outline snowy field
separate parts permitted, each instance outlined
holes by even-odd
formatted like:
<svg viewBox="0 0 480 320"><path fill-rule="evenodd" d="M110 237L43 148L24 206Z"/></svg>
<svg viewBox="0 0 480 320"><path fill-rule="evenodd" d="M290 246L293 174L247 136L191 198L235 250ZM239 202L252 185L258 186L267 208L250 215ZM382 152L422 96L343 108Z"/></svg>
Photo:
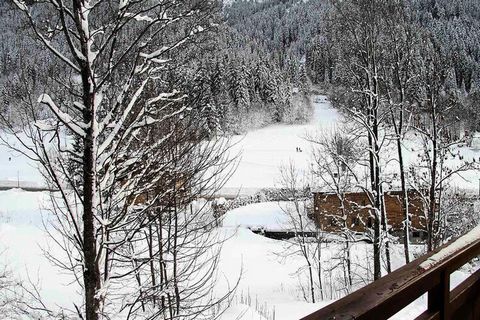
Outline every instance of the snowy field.
<svg viewBox="0 0 480 320"><path fill-rule="evenodd" d="M309 123L302 125L273 125L252 131L242 136L235 136L232 142L234 146L231 151L232 155L239 153L240 157L237 170L219 193L231 195L252 195L262 188L280 187L279 174L280 167L293 162L298 170L308 175L311 164L311 145L305 138L314 137L325 132L331 132L337 127L342 126L343 118L331 105L327 97L322 95L311 96L311 102L314 109L313 116ZM20 154L13 152L0 143L0 186L5 185L11 186L19 181L35 187L43 184L42 178L33 161ZM451 186L463 189L478 192L480 177L479 172L469 171L453 177ZM412 132L404 143L404 159L406 167L418 162L421 145L419 138ZM480 150L467 147L456 147L453 151L455 157L447 161L449 166L454 167L459 165L466 161L473 161L480 162ZM398 171L396 158L395 143L385 143L383 154L388 155L384 160L383 167L383 173L394 173ZM16 147L20 146L10 139ZM298 147L302 152L297 151Z"/></svg>
<svg viewBox="0 0 480 320"><path fill-rule="evenodd" d="M274 125L249 132L245 135L235 137L234 143L238 143L234 152L241 152L241 158L237 170L226 184L225 188L237 188L246 189L272 187L278 186L278 181L279 169L282 165L287 165L290 161L294 162L296 167L300 170L307 172L310 166L310 147L309 143L305 138L309 135L314 134L319 130L333 130L341 117L336 110L332 108L326 96L314 96L311 101L314 107L313 117L309 124L301 125ZM301 149L301 153L297 151L297 147Z"/></svg>
<svg viewBox="0 0 480 320"><path fill-rule="evenodd" d="M42 183L42 178L35 163L31 160L22 155L7 148L4 144L0 143L0 187L4 185L11 185L12 183L16 184L20 181L28 181L28 185L36 186ZM15 147L21 147L16 143L12 141Z"/></svg>
<svg viewBox="0 0 480 320"><path fill-rule="evenodd" d="M325 300L316 304L305 303L299 284L306 279L296 271L303 265L300 257L285 252L285 242L266 238L251 232L249 228L284 228L289 219L277 203L259 203L239 208L227 213L223 225L217 231L230 236L224 245L220 262L220 276L232 283L241 275L241 280L232 304L220 320L271 320L292 320L304 316L344 294L336 292L334 281L330 282L331 289ZM72 302L79 299L76 288L70 284L70 279L51 266L44 256L41 248L51 251L51 244L42 224L42 213L40 209L48 206L48 193L35 193L18 190L0 191L0 251L5 250L4 254L0 256L1 262L5 262L22 278L40 282L45 299L50 303L72 308ZM311 122L304 125L276 125L253 131L241 137L236 137L238 151L242 151L242 156L238 169L227 184L225 188L245 190L249 194L261 188L278 186L279 167L292 160L299 169L308 172L310 164L310 146L304 138L318 131L330 130L338 124L342 117L332 108L325 96L312 97L315 112ZM41 184L41 177L31 161L0 146L0 181L30 181ZM363 285L360 279L371 249L371 245L359 243L351 250L358 267L358 286ZM479 175L475 171L454 179L456 186L477 191ZM323 248L322 260L326 269L341 249L335 243L326 243ZM413 135L405 145L408 163L417 162L418 144ZM425 308L425 299L421 298L395 319L403 319L419 313ZM480 152L464 147L457 150L465 158L480 159ZM402 247L394 249L393 259L395 269L403 264ZM465 272L456 272L452 277L452 284L457 283L466 277ZM396 170L393 163L386 170ZM459 163L459 157L451 161ZM219 286L218 291L226 289Z"/></svg>

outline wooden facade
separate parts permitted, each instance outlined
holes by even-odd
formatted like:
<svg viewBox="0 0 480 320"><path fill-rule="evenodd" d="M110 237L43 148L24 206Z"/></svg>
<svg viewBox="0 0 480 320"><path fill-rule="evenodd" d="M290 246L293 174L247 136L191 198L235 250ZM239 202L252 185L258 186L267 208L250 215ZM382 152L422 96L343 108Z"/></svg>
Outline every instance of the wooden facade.
<svg viewBox="0 0 480 320"><path fill-rule="evenodd" d="M344 207L346 218L344 223L342 216L342 203L337 195L332 193L314 192L314 208L313 213L315 221L321 230L328 232L337 232L345 226L349 229L355 232L364 232L369 228L373 226L373 219L370 213L371 206L367 194L363 192L350 192L345 194ZM399 232L403 229L404 216L402 210L401 193L397 191L388 192L384 195L387 220L391 228L390 231L394 233ZM411 219L411 225L414 235L418 236L425 228L425 222L423 210L422 200L412 192L409 192L409 211Z"/></svg>

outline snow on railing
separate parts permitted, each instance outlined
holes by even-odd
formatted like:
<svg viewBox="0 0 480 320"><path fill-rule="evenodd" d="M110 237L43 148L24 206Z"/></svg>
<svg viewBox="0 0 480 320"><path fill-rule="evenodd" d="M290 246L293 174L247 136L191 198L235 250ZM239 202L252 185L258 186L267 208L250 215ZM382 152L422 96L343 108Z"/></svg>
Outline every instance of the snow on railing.
<svg viewBox="0 0 480 320"><path fill-rule="evenodd" d="M424 270L428 270L440 262L444 261L447 258L453 255L457 252L469 245L479 240L480 238L480 225L479 225L466 234L460 237L452 242L447 246L431 256L426 260L420 264L420 268Z"/></svg>

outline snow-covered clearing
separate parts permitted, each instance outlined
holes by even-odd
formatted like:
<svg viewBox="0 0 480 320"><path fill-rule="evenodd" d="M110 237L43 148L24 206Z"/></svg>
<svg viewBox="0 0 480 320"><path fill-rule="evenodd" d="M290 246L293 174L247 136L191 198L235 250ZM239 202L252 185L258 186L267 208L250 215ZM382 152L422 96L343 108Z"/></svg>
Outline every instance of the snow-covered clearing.
<svg viewBox="0 0 480 320"><path fill-rule="evenodd" d="M262 188L279 187L279 171L281 166L286 165L290 162L294 163L297 170L304 173L308 176L311 163L311 154L312 146L305 138L310 137L315 137L320 134L333 131L337 127L343 126L343 116L335 109L331 105L326 95L312 96L311 100L314 110L313 118L308 124L300 125L274 125L249 132L242 136L237 136L232 140L235 145L231 154L240 153L241 157L236 171L219 193L230 194L250 195ZM412 131L404 142L404 161L407 168L411 165L418 164L421 151L423 147L418 136ZM480 150L465 146L457 146L452 148L452 152L456 156L447 161L447 165L452 168L457 167L466 161L473 161L480 162ZM383 147L382 171L389 176L398 173L398 161L394 141L385 141ZM468 171L452 177L452 187L471 191L477 191L479 187L480 173L476 171ZM392 188L399 187L393 183ZM297 151L297 147L301 149L301 153ZM311 185L316 185L314 180Z"/></svg>
<svg viewBox="0 0 480 320"><path fill-rule="evenodd" d="M241 159L236 171L224 187L229 188L238 188L242 189L274 187L278 185L279 168L283 165L285 165L292 161L298 169L307 172L310 165L310 145L305 139L308 134L315 133L318 129L327 130L331 130L336 126L340 118L340 116L336 110L332 108L326 96L314 96L311 101L314 107L314 112L313 117L310 123L303 125L274 125L249 132L245 135L235 137L234 142L237 144L234 151L241 152ZM298 146L302 151L298 153L297 148Z"/></svg>
<svg viewBox="0 0 480 320"><path fill-rule="evenodd" d="M18 189L13 189L6 191L0 191L0 253L0 265L6 265L9 269L14 270L14 275L26 283L31 281L39 286L42 290L42 295L45 300L54 305L69 306L69 309L73 306L72 302L80 301L75 290L75 286L71 284L71 276L62 273L51 264L45 257L43 250L47 250L51 254L61 259L64 254L53 243L50 237L46 233L42 222L48 220L48 211L42 209L47 208L49 203L49 192L28 192Z"/></svg>
<svg viewBox="0 0 480 320"><path fill-rule="evenodd" d="M0 187L4 185L11 185L11 183L18 183L18 181L28 181L29 185L33 185L35 186L40 185L43 181L42 177L36 166L35 162L21 154L10 149L7 146L0 142ZM23 150L22 146L11 137L10 136L10 141L15 148L19 148Z"/></svg>

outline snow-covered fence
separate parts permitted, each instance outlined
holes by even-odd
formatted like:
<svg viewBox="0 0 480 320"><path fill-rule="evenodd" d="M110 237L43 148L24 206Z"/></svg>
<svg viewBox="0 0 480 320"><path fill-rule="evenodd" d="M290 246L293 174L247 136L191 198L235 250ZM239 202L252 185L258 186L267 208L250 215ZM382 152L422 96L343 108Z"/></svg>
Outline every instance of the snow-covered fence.
<svg viewBox="0 0 480 320"><path fill-rule="evenodd" d="M34 181L24 181L16 180L18 181L10 180L0 180L0 190L6 190L18 188L27 191L56 191L45 185Z"/></svg>
<svg viewBox="0 0 480 320"><path fill-rule="evenodd" d="M422 314L414 319L438 319L442 320L453 319L480 319L480 270L478 270L452 290L450 290L450 274L480 254L480 226L463 236L414 261L341 299L301 319L304 320L347 319L388 319L425 293L428 293L428 307Z"/></svg>
<svg viewBox="0 0 480 320"><path fill-rule="evenodd" d="M251 192L245 193L237 192L236 196L225 197L224 194L219 194L216 198L212 200L212 207L215 217L218 218L224 215L228 211L241 207L256 203L286 201L292 200L287 197L284 189L280 188L266 188L262 189L254 189L247 189ZM311 194L310 190L299 190L299 198L303 200L307 200L311 198Z"/></svg>

